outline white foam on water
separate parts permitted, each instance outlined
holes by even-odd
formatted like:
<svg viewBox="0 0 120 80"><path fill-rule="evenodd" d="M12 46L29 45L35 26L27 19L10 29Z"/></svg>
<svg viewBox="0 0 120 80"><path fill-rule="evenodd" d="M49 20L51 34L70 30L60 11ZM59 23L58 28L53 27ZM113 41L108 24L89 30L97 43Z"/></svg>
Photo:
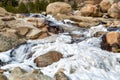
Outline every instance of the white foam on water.
<svg viewBox="0 0 120 80"><path fill-rule="evenodd" d="M67 75L70 80L120 80L120 54L118 53L114 53L103 50L100 47L101 38L90 37L78 43L75 43L71 44L71 37L68 35L62 34L58 34L44 39L31 41L30 39L27 43L28 44L24 44L14 50L14 57L11 58L10 55L10 51L6 52L0 54L0 59L4 62L9 62L9 63L3 66L1 66L1 69L10 69L11 71L11 68L19 66L20 67L28 71L30 71L34 69L39 69L45 74L53 78L55 73L60 69L63 69L65 74ZM54 62L54 63L46 67L37 67L35 63L34 64L34 59L39 56L44 54L49 51L53 51L53 50L61 52L63 56L58 62ZM98 28L93 27L95 28L90 29L89 32L83 33L90 36L91 36L97 31L105 31L107 30L100 25L99 26L95 26ZM35 53L29 58L28 59L28 55L32 53ZM7 76L9 76L9 73L6 73ZM79 32L76 33L79 34ZM53 20L54 22L54 19Z"/></svg>
<svg viewBox="0 0 120 80"><path fill-rule="evenodd" d="M45 74L53 78L55 73L60 69L64 69L64 73L72 80L120 80L120 63L116 61L118 60L116 59L120 59L120 55L119 54L115 54L111 52L105 51L100 49L100 45L99 44L101 40L98 38L94 38L94 37L83 41L78 43L70 44L69 44L71 40L70 36L66 35L59 35L56 39L56 41L52 43L46 43L42 44L38 43L37 45L33 46L31 46L31 52L35 52L34 53L32 57L28 59L24 59L20 56L16 56L21 54L24 56L27 54L23 54L24 50L20 49L15 49L18 50L15 57L16 57L14 61L11 62L11 63L1 67L3 69L10 69L18 66L28 71L38 68L37 69L39 68L35 66L34 60L35 58L46 53L47 52L53 50L61 52L63 55L63 59L62 57L59 61L52 64L46 67L40 67L41 71ZM21 60L21 62L17 61L20 60ZM73 72L70 71L74 70L73 71ZM18 47L21 48L23 47ZM31 66L33 67L30 67Z"/></svg>
<svg viewBox="0 0 120 80"><path fill-rule="evenodd" d="M89 29L89 33L87 35L90 37L92 37L96 32L103 31L107 32L107 30L103 25L100 25L92 27Z"/></svg>
<svg viewBox="0 0 120 80"><path fill-rule="evenodd" d="M0 53L0 60L3 62L7 62L11 61L10 55L9 54L11 50L8 50L10 51Z"/></svg>

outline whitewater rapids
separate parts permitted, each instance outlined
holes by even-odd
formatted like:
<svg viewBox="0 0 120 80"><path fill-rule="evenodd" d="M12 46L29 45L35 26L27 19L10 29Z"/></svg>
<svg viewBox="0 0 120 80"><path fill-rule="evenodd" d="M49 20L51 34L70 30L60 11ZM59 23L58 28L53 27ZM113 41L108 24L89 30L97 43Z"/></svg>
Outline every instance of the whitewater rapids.
<svg viewBox="0 0 120 80"><path fill-rule="evenodd" d="M60 69L64 69L64 73L67 75L70 80L120 80L120 54L118 53L114 53L103 50L100 47L101 38L100 37L96 38L95 37L91 37L93 34L94 33L100 30L102 31L106 31L106 29L101 25L94 27L83 33L81 34L87 35L85 36L89 37L84 40L77 43L72 43L71 44L72 40L71 36L68 35L68 33L63 33L56 35L54 35L44 39L36 40L32 41L30 40L23 44L22 44L14 49L10 50L6 52L0 53L0 59L1 61L6 63L7 64L0 67L1 69L10 70L13 68L18 66L25 70L30 71L35 69L39 69L45 74L53 78L55 73ZM46 67L37 67L35 63L34 64L34 59L39 56L42 55L51 50L53 51L54 50L62 53L63 54L63 58L61 58L58 62L54 62L54 63ZM9 72L7 72L3 73L7 76L9 76ZM82 33L80 31L76 31L76 34L80 34ZM29 57L29 56L31 53L35 53L31 56L33 57Z"/></svg>

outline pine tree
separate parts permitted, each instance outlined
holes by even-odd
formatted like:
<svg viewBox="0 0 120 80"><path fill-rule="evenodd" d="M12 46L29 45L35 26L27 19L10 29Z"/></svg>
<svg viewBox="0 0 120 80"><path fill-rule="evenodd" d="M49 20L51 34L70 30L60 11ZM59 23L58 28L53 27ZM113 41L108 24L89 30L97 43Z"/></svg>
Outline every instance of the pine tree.
<svg viewBox="0 0 120 80"><path fill-rule="evenodd" d="M58 0L50 0L50 3L56 2Z"/></svg>
<svg viewBox="0 0 120 80"><path fill-rule="evenodd" d="M64 2L64 0L63 0L59 0L57 1Z"/></svg>
<svg viewBox="0 0 120 80"><path fill-rule="evenodd" d="M8 6L8 4L5 8L8 12L17 13L17 9L15 7L11 6Z"/></svg>
<svg viewBox="0 0 120 80"><path fill-rule="evenodd" d="M29 2L28 4L27 2L27 7L29 12L32 13L36 12L35 11L35 4L33 2Z"/></svg>
<svg viewBox="0 0 120 80"><path fill-rule="evenodd" d="M77 4L74 0L74 2L72 6L72 7L75 11L77 8Z"/></svg>
<svg viewBox="0 0 120 80"><path fill-rule="evenodd" d="M0 2L0 7L2 7L2 2Z"/></svg>
<svg viewBox="0 0 120 80"><path fill-rule="evenodd" d="M40 8L39 6L40 10L41 11L45 11L48 4L49 4L48 1L42 0L40 2Z"/></svg>
<svg viewBox="0 0 120 80"><path fill-rule="evenodd" d="M62 2L64 2L64 0L50 0L50 3L57 2L57 1Z"/></svg>
<svg viewBox="0 0 120 80"><path fill-rule="evenodd" d="M19 5L18 10L19 13L28 13L28 10L26 6L22 1Z"/></svg>
<svg viewBox="0 0 120 80"><path fill-rule="evenodd" d="M1 0L2 6L5 7L6 7L8 0Z"/></svg>
<svg viewBox="0 0 120 80"><path fill-rule="evenodd" d="M11 0L12 6L16 7L17 5L18 7L18 0Z"/></svg>
<svg viewBox="0 0 120 80"><path fill-rule="evenodd" d="M35 11L36 13L40 12L40 2L41 1L37 0L35 2Z"/></svg>

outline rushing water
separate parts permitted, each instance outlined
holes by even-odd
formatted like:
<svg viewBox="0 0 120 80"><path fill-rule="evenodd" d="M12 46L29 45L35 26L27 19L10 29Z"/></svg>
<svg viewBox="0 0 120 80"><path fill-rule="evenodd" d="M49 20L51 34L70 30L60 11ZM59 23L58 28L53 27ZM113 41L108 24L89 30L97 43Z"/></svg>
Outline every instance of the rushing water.
<svg viewBox="0 0 120 80"><path fill-rule="evenodd" d="M32 40L27 41L27 42L20 45L13 49L6 52L0 53L1 67L1 69L11 70L13 68L18 66L28 71L30 71L34 69L41 69L42 72L47 75L53 78L55 73L60 69L62 68L64 69L64 73L68 76L70 80L120 80L120 54L115 54L111 52L106 51L101 49L100 46L101 37L96 37L98 38L93 37L92 38L93 34L99 31L107 31L107 29L102 26L104 25L99 25L87 30L88 29L82 29L78 30L76 27L71 25L72 24L67 24L67 22L74 23L74 22L67 20L62 21L58 21L53 18L54 17L49 16L45 17L41 16L44 18L46 18L46 20L50 22L49 25L58 25L59 27L64 26L65 26L68 28L72 28L72 30L70 32L77 34L81 34L85 36L83 37L82 38L81 36L80 41L74 41L72 44L73 39L72 38L69 34L69 32L61 33L57 35L54 35L44 39L36 40L30 41ZM63 59L62 57L59 61L52 64L46 67L37 67L34 62L34 59L40 55L44 54L49 51L50 51L53 50L61 52L63 55ZM9 73L7 72L3 73L8 76L9 76ZM74 72L70 72L73 70L74 70ZM35 53L32 55L30 54Z"/></svg>

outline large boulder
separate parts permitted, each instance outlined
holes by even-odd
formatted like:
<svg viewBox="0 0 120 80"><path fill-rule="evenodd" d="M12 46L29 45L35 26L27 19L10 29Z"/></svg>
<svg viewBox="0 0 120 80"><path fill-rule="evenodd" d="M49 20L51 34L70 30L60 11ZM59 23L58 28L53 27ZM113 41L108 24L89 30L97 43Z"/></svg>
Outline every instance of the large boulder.
<svg viewBox="0 0 120 80"><path fill-rule="evenodd" d="M89 4L98 4L103 0L84 0L84 3Z"/></svg>
<svg viewBox="0 0 120 80"><path fill-rule="evenodd" d="M32 29L26 36L27 38L32 39L37 39L41 33L42 31L38 29Z"/></svg>
<svg viewBox="0 0 120 80"><path fill-rule="evenodd" d="M49 76L41 74L43 73L38 70L33 70L33 71L26 73L16 78L15 80L52 80Z"/></svg>
<svg viewBox="0 0 120 80"><path fill-rule="evenodd" d="M97 6L92 4L87 4L81 8L80 11L82 16L89 16L98 17L102 16L102 14Z"/></svg>
<svg viewBox="0 0 120 80"><path fill-rule="evenodd" d="M60 52L54 51L50 51L46 53L42 55L41 55L34 60L34 61L37 65L39 67L45 67L52 64L53 63L59 61L62 57L63 56Z"/></svg>
<svg viewBox="0 0 120 80"><path fill-rule="evenodd" d="M22 75L26 73L27 73L27 72L19 67L15 67L15 69L14 67L12 71L11 69L11 73L9 77L9 80L17 80L15 79Z"/></svg>
<svg viewBox="0 0 120 80"><path fill-rule="evenodd" d="M113 18L117 18L120 19L120 1L117 3L112 4L111 8L108 10L108 12L109 16Z"/></svg>
<svg viewBox="0 0 120 80"><path fill-rule="evenodd" d="M31 29L28 27L17 27L17 30L20 35L25 36Z"/></svg>
<svg viewBox="0 0 120 80"><path fill-rule="evenodd" d="M26 40L20 39L15 33L8 31L10 32L0 32L0 43L1 47L0 48L0 52L6 51L12 48L13 48L19 44L20 44Z"/></svg>
<svg viewBox="0 0 120 80"><path fill-rule="evenodd" d="M11 73L9 79L10 80L52 80L49 76L45 75L41 74L43 73L38 70L34 70L30 72L27 72L20 68L21 67L17 67L15 68L11 71Z"/></svg>
<svg viewBox="0 0 120 80"><path fill-rule="evenodd" d="M51 3L47 6L46 10L47 14L49 14L56 15L57 13L66 14L70 12L71 12L72 8L70 7L72 6L64 2L53 2L55 3Z"/></svg>
<svg viewBox="0 0 120 80"><path fill-rule="evenodd" d="M33 39L31 40L37 39L41 39L45 38L49 36L48 32L40 30L40 29L35 28L35 29L30 30L27 35L26 34L27 39Z"/></svg>
<svg viewBox="0 0 120 80"><path fill-rule="evenodd" d="M115 19L117 20L107 22L107 26L114 27L115 28L119 28L120 26L120 20L118 19L119 20Z"/></svg>
<svg viewBox="0 0 120 80"><path fill-rule="evenodd" d="M38 16L38 18L34 17L35 18L31 17L33 18L26 18L26 21L35 26L36 27L41 27L45 26L44 19L43 18L39 18L39 15L36 15L34 16Z"/></svg>
<svg viewBox="0 0 120 80"><path fill-rule="evenodd" d="M119 41L120 37L120 33L118 32L109 32L106 34L106 38L108 45L109 43L111 47L113 45L111 44L117 43L115 44L120 44L120 39Z"/></svg>
<svg viewBox="0 0 120 80"><path fill-rule="evenodd" d="M100 9L101 7L102 12L107 12L108 10L111 6L112 2L109 1L111 0L102 0L100 4Z"/></svg>
<svg viewBox="0 0 120 80"><path fill-rule="evenodd" d="M8 80L6 76L4 75L0 74L0 80Z"/></svg>
<svg viewBox="0 0 120 80"><path fill-rule="evenodd" d="M55 72L54 79L55 80L69 80L67 76L66 76L62 70L58 70L56 74Z"/></svg>
<svg viewBox="0 0 120 80"><path fill-rule="evenodd" d="M4 8L0 7L0 16L3 16L11 14L7 12Z"/></svg>
<svg viewBox="0 0 120 80"><path fill-rule="evenodd" d="M99 24L99 22L101 19L91 17L77 16L72 16L71 15L70 20L77 22L77 25L81 27L88 28L90 28L91 27Z"/></svg>
<svg viewBox="0 0 120 80"><path fill-rule="evenodd" d="M101 48L106 50L116 52L120 52L120 33L118 32L109 32L103 36L101 44Z"/></svg>

